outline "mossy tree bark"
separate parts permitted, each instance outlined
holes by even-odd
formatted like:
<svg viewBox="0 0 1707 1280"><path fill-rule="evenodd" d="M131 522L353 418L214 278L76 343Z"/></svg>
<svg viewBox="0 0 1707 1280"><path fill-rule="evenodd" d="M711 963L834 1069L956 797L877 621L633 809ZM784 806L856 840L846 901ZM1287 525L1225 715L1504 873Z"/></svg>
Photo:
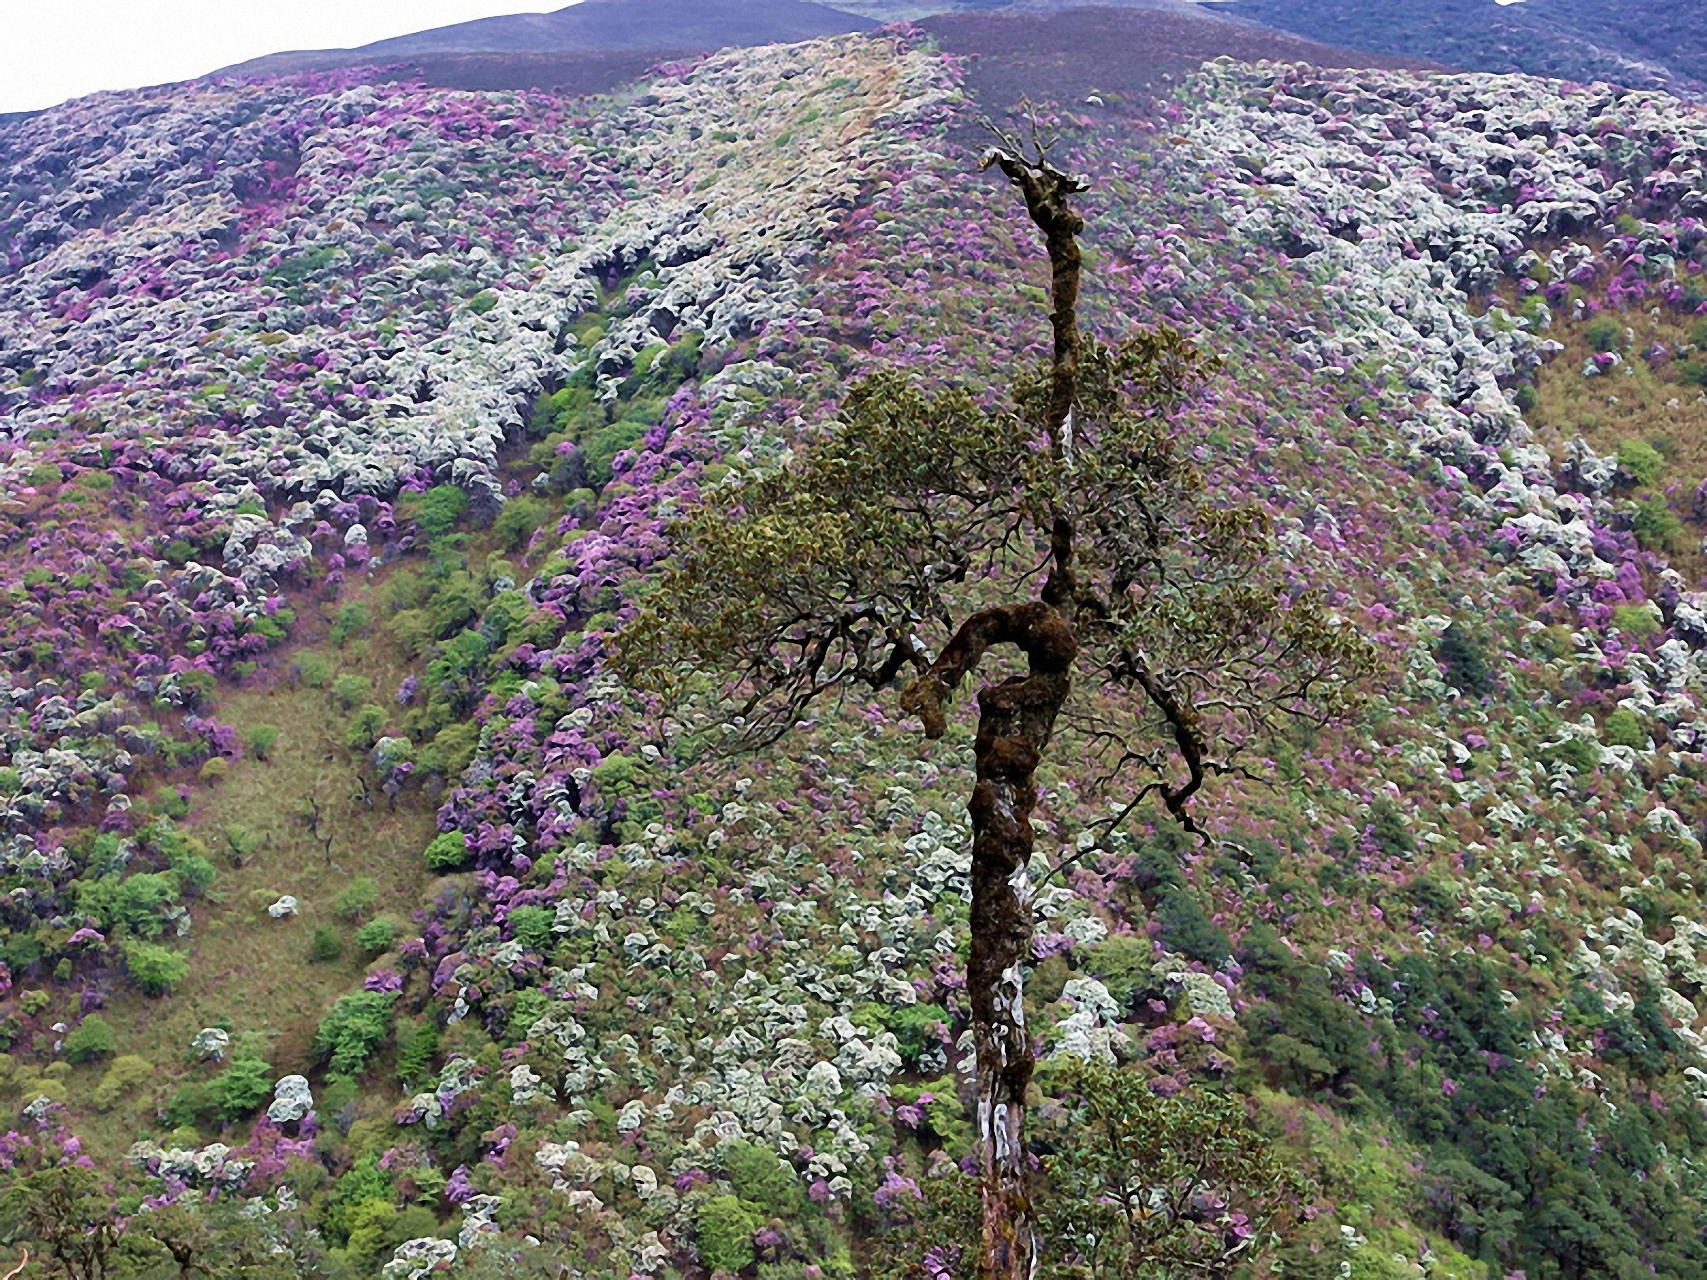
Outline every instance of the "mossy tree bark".
<svg viewBox="0 0 1707 1280"><path fill-rule="evenodd" d="M928 737L943 733L947 698L993 645L1012 645L1027 656L1028 672L980 690L974 788L969 807L972 829L970 952L967 977L976 1065L976 1119L982 1187L981 1280L1029 1280L1036 1266L1037 1244L1026 1139L1026 1093L1036 1061L1024 1008L1024 971L1031 958L1033 919L1028 869L1035 841L1031 820L1037 799L1035 773L1071 689L1071 669L1079 647L1075 634L1075 520L1063 499L1050 514L1050 568L1038 601L983 611L966 620L938 659L908 691L902 706L921 714ZM1070 465L1079 340L1077 316L1081 261L1077 237L1084 224L1069 202L1084 184L1017 148L990 152L984 165L996 165L1024 195L1030 216L1043 233L1052 269L1053 354L1046 421L1047 445L1056 460Z"/></svg>

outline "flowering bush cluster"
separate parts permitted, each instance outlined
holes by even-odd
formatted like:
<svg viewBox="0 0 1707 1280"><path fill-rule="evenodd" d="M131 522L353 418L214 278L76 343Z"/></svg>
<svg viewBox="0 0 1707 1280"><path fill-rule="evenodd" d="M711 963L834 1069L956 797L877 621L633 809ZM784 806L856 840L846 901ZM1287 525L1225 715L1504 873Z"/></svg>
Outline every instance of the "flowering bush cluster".
<svg viewBox="0 0 1707 1280"><path fill-rule="evenodd" d="M202 84L91 99L0 130L8 193L0 209L0 530L5 952L12 1091L30 1107L66 1093L46 988L80 988L79 1015L103 1002L111 973L166 991L213 868L183 819L192 766L239 751L219 700L267 647L291 644L295 613L360 578L392 605L379 623L409 663L392 692L336 683L363 766L389 798L425 787L440 803L414 920L364 923L367 977L324 1011L309 1062L280 1078L256 1038L203 1031L195 1056L221 1058L179 1088L135 1165L163 1205L191 1191L296 1200L354 1274L412 1275L560 1252L585 1276L674 1275L694 1266L802 1279L850 1271L855 1236L898 1226L967 1152L965 722L927 749L885 704L828 708L771 752L732 757L728 707L649 704L604 669L605 647L667 553L669 518L731 470L773 466L799 432L828 421L850 376L886 364L995 395L1048 338L1029 223L952 142L958 70L903 31L683 63L610 103L343 85L324 79ZM1707 1095L1699 789L1707 609L1682 532L1702 514L1676 448L1599 446L1539 421L1536 395L1685 375L1589 328L1604 317L1689 318L1705 301L1701 119L1666 98L1534 81L1208 65L1150 126L1052 116L1061 162L1089 175L1087 320L1106 335L1167 319L1225 358L1227 370L1183 426L1219 494L1265 507L1293 590L1320 592L1382 647L1391 669L1365 723L1283 744L1256 774L1205 791L1197 842L1154 813L1107 831L1107 794L1065 768L1045 780L1030 1015L1053 1062L1123 1063L1168 1097L1208 1087L1256 1094L1316 1177L1286 1268L1473 1277L1551 1265L1691 1274L1698 1110ZM384 1121L353 1121L360 1095L393 1098Z"/></svg>

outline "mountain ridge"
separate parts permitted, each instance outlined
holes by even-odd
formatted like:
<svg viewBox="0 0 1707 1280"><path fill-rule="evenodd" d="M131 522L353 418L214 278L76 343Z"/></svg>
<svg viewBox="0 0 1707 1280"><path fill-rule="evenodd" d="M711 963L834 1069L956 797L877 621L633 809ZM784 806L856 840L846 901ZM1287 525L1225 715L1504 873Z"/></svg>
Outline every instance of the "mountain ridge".
<svg viewBox="0 0 1707 1280"><path fill-rule="evenodd" d="M606 52L641 50L706 51L731 46L797 41L868 28L872 20L802 0L584 0L580 3L548 13L487 18L378 41L355 49L282 52L221 68L212 75L276 74L365 64L396 62L432 55L463 54Z"/></svg>

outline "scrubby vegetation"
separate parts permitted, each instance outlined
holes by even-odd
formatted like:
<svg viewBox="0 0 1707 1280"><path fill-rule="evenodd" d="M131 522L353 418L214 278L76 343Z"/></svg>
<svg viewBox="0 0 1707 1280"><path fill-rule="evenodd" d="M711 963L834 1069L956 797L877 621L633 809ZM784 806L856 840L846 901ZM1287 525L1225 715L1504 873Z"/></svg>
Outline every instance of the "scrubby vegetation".
<svg viewBox="0 0 1707 1280"><path fill-rule="evenodd" d="M1043 268L1003 195L954 144L953 68L895 33L683 63L618 101L283 81L112 94L0 128L8 168L0 357L0 735L0 1024L4 1240L40 1270L347 1277L736 1274L782 1280L960 1266L971 1156L965 777L976 715L948 716L936 744L857 691L790 721L787 749L732 754L739 711L688 668L667 707L616 679L606 646L659 580L671 521L709 493L768 475L822 440L860 376L886 365L933 389L988 388L1036 354ZM1377 697L1354 724L1281 734L1252 773L1209 771L1188 833L1152 795L1111 810L1080 770L1108 742L1064 721L1039 776L1034 946L1023 998L1041 1058L1033 1146L1047 1266L1087 1275L1246 1247L1253 1273L1332 1277L1695 1276L1702 1270L1702 715L1702 270L1707 244L1681 203L1699 186L1700 122L1655 99L1549 85L1219 65L1194 77L1155 134L1127 120L1060 118L1062 162L1090 177L1086 327L1107 336L1166 321L1221 355L1230 373L1179 427L1216 503L1259 507L1295 592L1313 591L1384 655ZM1090 1190L1169 1177L1193 1143L1219 1161L1193 1212L1117 1223ZM1099 705L1126 744L1154 741L1157 725ZM86 201L131 159L136 190ZM976 584L985 564L929 566Z"/></svg>

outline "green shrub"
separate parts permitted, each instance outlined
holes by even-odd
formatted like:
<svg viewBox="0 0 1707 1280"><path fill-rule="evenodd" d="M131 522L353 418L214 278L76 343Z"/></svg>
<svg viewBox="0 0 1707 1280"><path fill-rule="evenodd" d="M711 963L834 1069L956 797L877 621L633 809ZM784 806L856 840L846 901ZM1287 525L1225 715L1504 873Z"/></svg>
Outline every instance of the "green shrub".
<svg viewBox="0 0 1707 1280"><path fill-rule="evenodd" d="M455 485L438 485L417 496L412 497L399 504L403 514L414 519L418 526L432 538L451 532L467 505L467 496Z"/></svg>
<svg viewBox="0 0 1707 1280"><path fill-rule="evenodd" d="M202 765L199 771L199 780L205 785L217 785L228 777L230 770L230 765L228 760L221 756L213 756L206 760Z"/></svg>
<svg viewBox="0 0 1707 1280"><path fill-rule="evenodd" d="M1613 607L1613 623L1618 630L1636 638L1644 638L1657 633L1662 629L1660 620L1651 606L1644 605L1618 605Z"/></svg>
<svg viewBox="0 0 1707 1280"><path fill-rule="evenodd" d="M127 943L124 948L127 972L133 982L147 995L156 996L167 994L187 977L189 970L188 962L181 954L154 943L136 941Z"/></svg>
<svg viewBox="0 0 1707 1280"><path fill-rule="evenodd" d="M526 988L516 992L506 1018L503 1042L507 1045L513 1045L525 1039L533 1027L549 1010L551 1001L545 993L536 988Z"/></svg>
<svg viewBox="0 0 1707 1280"><path fill-rule="evenodd" d="M165 912L177 902L181 892L181 885L177 875L171 872L133 874L122 879L110 875L95 881L84 881L79 883L78 904L81 909L96 916L107 930L119 930L137 937L152 939L162 935L166 928Z"/></svg>
<svg viewBox="0 0 1707 1280"><path fill-rule="evenodd" d="M268 759L273 748L281 735L281 730L276 726L269 724L259 724L251 727L245 736L252 755L258 760L264 761Z"/></svg>
<svg viewBox="0 0 1707 1280"><path fill-rule="evenodd" d="M722 1146L719 1153L722 1171L739 1198L756 1206L769 1216L791 1218L800 1211L802 1199L802 1186L796 1172L768 1148L745 1141L733 1141Z"/></svg>
<svg viewBox="0 0 1707 1280"><path fill-rule="evenodd" d="M511 911L508 918L512 936L531 950L538 952L547 951L552 941L552 929L555 919L555 911L543 906L522 906Z"/></svg>
<svg viewBox="0 0 1707 1280"><path fill-rule="evenodd" d="M459 722L440 729L418 754L417 761L424 772L448 779L460 775L472 759L478 747L480 732L479 725L469 722Z"/></svg>
<svg viewBox="0 0 1707 1280"><path fill-rule="evenodd" d="M328 963L337 960L343 953L344 939L338 930L330 926L315 927L312 934L308 956L310 963Z"/></svg>
<svg viewBox="0 0 1707 1280"><path fill-rule="evenodd" d="M155 1065L145 1058L134 1055L124 1055L114 1058L92 1096L92 1101L98 1110L110 1110L125 1096L152 1082L156 1073Z"/></svg>
<svg viewBox="0 0 1707 1280"><path fill-rule="evenodd" d="M213 1109L220 1119L227 1123L235 1123L254 1113L270 1098L273 1088L272 1068L270 1064L252 1055L236 1056L227 1068L212 1080L208 1087Z"/></svg>
<svg viewBox="0 0 1707 1280"><path fill-rule="evenodd" d="M362 706L351 719L345 735L345 745L355 750L369 750L384 732L388 718L388 710L376 704L368 703Z"/></svg>
<svg viewBox="0 0 1707 1280"><path fill-rule="evenodd" d="M203 894L216 879L217 873L211 861L205 856L206 847L200 840L192 838L168 853L169 866L181 885L182 892L191 895Z"/></svg>
<svg viewBox="0 0 1707 1280"><path fill-rule="evenodd" d="M1671 510L1664 497L1656 495L1636 502L1632 527L1638 543L1646 550L1677 550L1680 544L1683 527L1681 520Z"/></svg>
<svg viewBox="0 0 1707 1280"><path fill-rule="evenodd" d="M436 586L423 611L428 621L428 628L433 638L451 637L473 622L480 614L486 598L485 584L464 569L457 569ZM482 651L476 657L485 658Z"/></svg>
<svg viewBox="0 0 1707 1280"><path fill-rule="evenodd" d="M221 832L226 843L227 855L234 866L240 866L250 858L260 848L263 838L251 828L243 824L225 824Z"/></svg>
<svg viewBox="0 0 1707 1280"><path fill-rule="evenodd" d="M1085 963L1087 971L1102 982L1113 998L1124 1007L1129 1006L1136 995L1148 990L1152 979L1153 945L1147 937L1131 934L1117 934L1106 938L1095 946Z"/></svg>
<svg viewBox="0 0 1707 1280"><path fill-rule="evenodd" d="M1616 456L1619 467L1628 474L1635 483L1644 487L1654 484L1662 474L1665 464L1664 456L1645 440L1627 439L1620 442L1617 448Z"/></svg>
<svg viewBox="0 0 1707 1280"><path fill-rule="evenodd" d="M428 845L424 855L427 868L432 871L441 873L459 870L468 863L469 852L465 835L459 831L441 833Z"/></svg>
<svg viewBox="0 0 1707 1280"><path fill-rule="evenodd" d="M1443 632L1437 646L1437 657L1444 669L1448 683L1468 696L1479 697L1491 694L1495 688L1493 673L1486 660L1482 647L1468 630L1454 620Z"/></svg>
<svg viewBox="0 0 1707 1280"><path fill-rule="evenodd" d="M1627 708L1618 708L1607 716L1602 728L1602 740L1609 745L1643 750L1647 747L1649 736L1641 718Z"/></svg>
<svg viewBox="0 0 1707 1280"><path fill-rule="evenodd" d="M1588 322L1584 330L1585 337L1592 349L1598 352L1611 352L1622 345L1624 325L1612 316L1598 316Z"/></svg>
<svg viewBox="0 0 1707 1280"><path fill-rule="evenodd" d="M946 1025L950 1021L948 1012L940 1005L924 1003L902 1006L891 1006L873 1003L862 1006L854 1012L852 1021L873 1030L887 1030L895 1036L898 1050L905 1064L916 1069L929 1048L936 1043L936 1028L939 1023Z"/></svg>
<svg viewBox="0 0 1707 1280"><path fill-rule="evenodd" d="M371 617L367 608L359 602L350 602L340 608L329 630L329 638L334 645L341 647L349 640L367 630L371 623Z"/></svg>
<svg viewBox="0 0 1707 1280"><path fill-rule="evenodd" d="M338 915L348 920L358 920L367 916L378 902L378 887L371 877L361 876L354 879L338 894L334 902L334 907Z"/></svg>
<svg viewBox="0 0 1707 1280"><path fill-rule="evenodd" d="M92 1062L99 1058L113 1054L116 1050L116 1039L112 1028L100 1014L90 1014L66 1035L63 1044L63 1052L68 1060L78 1063Z"/></svg>
<svg viewBox="0 0 1707 1280"><path fill-rule="evenodd" d="M361 925L356 931L354 937L357 947L367 954L374 955L383 953L391 949L396 935L396 926L390 919L379 918Z"/></svg>
<svg viewBox="0 0 1707 1280"><path fill-rule="evenodd" d="M756 1260L754 1238L764 1225L764 1220L752 1209L735 1196L724 1194L710 1197L701 1203L696 1216L696 1233L701 1262L709 1271L738 1273Z"/></svg>
<svg viewBox="0 0 1707 1280"><path fill-rule="evenodd" d="M1600 764L1600 749L1593 743L1577 737L1570 737L1549 748L1543 753L1545 758L1562 761L1570 766L1577 774L1594 770Z"/></svg>
<svg viewBox="0 0 1707 1280"><path fill-rule="evenodd" d="M210 1084L201 1081L189 1080L180 1085L168 1100L162 1112L165 1123L175 1129L202 1124L216 1118L218 1109Z"/></svg>
<svg viewBox="0 0 1707 1280"><path fill-rule="evenodd" d="M476 315L484 315L495 307L499 301L496 294L489 290L482 290L474 295L467 303L468 309Z"/></svg>
<svg viewBox="0 0 1707 1280"><path fill-rule="evenodd" d="M341 997L320 1024L315 1041L316 1052L325 1060L330 1074L348 1077L357 1075L390 1032L392 1006L396 997L388 993L365 991Z"/></svg>
<svg viewBox="0 0 1707 1280"><path fill-rule="evenodd" d="M507 500L494 521L493 530L501 546L508 550L516 550L524 546L548 516L550 509L545 502L529 495L521 495Z"/></svg>
<svg viewBox="0 0 1707 1280"><path fill-rule="evenodd" d="M346 711L352 710L357 704L367 697L371 689L371 681L364 677L351 673L344 673L336 677L332 683L331 690L332 695Z"/></svg>
<svg viewBox="0 0 1707 1280"><path fill-rule="evenodd" d="M438 1049L439 1040L437 1024L429 1019L417 1021L404 1021L396 1026L398 1083L406 1090L430 1077Z"/></svg>
<svg viewBox="0 0 1707 1280"><path fill-rule="evenodd" d="M313 688L324 688L333 675L333 666L325 656L315 653L307 653L298 662L298 671L303 682Z"/></svg>
<svg viewBox="0 0 1707 1280"><path fill-rule="evenodd" d="M1161 939L1166 949L1218 968L1232 957L1232 946L1227 934L1210 920L1194 896L1183 890L1175 890L1165 895L1158 905L1157 912L1161 926Z"/></svg>

